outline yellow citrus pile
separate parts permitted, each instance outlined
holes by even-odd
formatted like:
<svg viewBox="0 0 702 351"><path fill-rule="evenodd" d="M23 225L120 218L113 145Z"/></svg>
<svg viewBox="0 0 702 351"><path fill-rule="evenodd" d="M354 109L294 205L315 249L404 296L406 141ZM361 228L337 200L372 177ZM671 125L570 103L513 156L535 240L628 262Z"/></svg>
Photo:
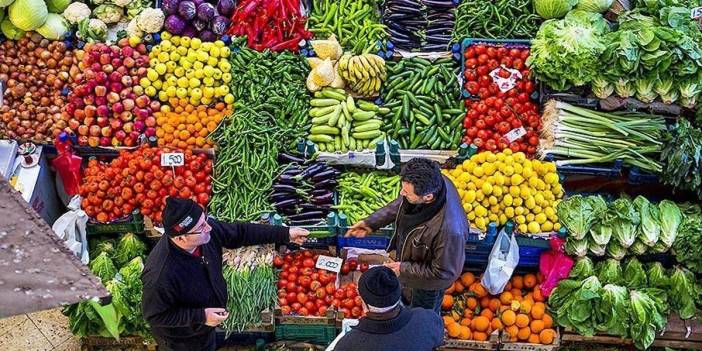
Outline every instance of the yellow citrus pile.
<svg viewBox="0 0 702 351"><path fill-rule="evenodd" d="M207 136L214 131L222 120L231 113L231 109L224 103L216 103L212 108L205 105L194 106L189 103L188 99L171 98L168 105L162 105L159 112L154 113L157 125L156 134L159 146L171 146L183 149L188 148L211 148L214 144Z"/></svg>

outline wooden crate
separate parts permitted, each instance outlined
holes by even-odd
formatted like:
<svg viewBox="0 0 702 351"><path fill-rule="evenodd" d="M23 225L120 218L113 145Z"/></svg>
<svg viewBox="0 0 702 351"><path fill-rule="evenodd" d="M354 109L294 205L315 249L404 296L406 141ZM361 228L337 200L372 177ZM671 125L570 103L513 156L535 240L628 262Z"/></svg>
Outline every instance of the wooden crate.
<svg viewBox="0 0 702 351"><path fill-rule="evenodd" d="M89 336L81 339L81 351L152 351L156 350L156 342L146 342L141 336L130 336L122 337L118 340L113 338L93 336Z"/></svg>
<svg viewBox="0 0 702 351"><path fill-rule="evenodd" d="M556 336L553 343L549 345L537 344L518 342L514 342L510 341L510 337L506 333L502 333L500 340L500 350L511 351L556 351L560 348L560 344L561 338L560 333L558 329L556 329Z"/></svg>
<svg viewBox="0 0 702 351"><path fill-rule="evenodd" d="M499 335L499 331L494 331L490 336L489 341L462 340L450 338L445 333L444 340L444 344L437 350L446 351L471 350L497 350L500 342Z"/></svg>

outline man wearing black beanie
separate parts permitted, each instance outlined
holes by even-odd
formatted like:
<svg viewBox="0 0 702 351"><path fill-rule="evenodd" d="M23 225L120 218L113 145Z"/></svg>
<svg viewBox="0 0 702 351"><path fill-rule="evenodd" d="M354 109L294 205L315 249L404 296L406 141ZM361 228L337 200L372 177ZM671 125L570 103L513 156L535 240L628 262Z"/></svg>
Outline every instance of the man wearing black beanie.
<svg viewBox="0 0 702 351"><path fill-rule="evenodd" d="M406 308L400 303L401 293L400 283L394 272L386 267L380 266L369 269L361 277L358 283L359 295L363 301L363 305L366 316L360 319L358 325L338 340L333 351L391 351L400 350L429 351L441 345L443 341L443 324L441 318L432 311L422 308Z"/></svg>
<svg viewBox="0 0 702 351"><path fill-rule="evenodd" d="M201 206L191 200L169 197L162 215L165 232L150 254L146 261L142 277L143 286L142 309L145 320L149 323L160 350L171 351L214 351L216 347L215 341L215 327L223 322L229 315L225 309L228 294L222 272L222 249L271 243L284 244L290 242L303 243L310 232L303 229L245 223L225 223L207 217Z"/></svg>

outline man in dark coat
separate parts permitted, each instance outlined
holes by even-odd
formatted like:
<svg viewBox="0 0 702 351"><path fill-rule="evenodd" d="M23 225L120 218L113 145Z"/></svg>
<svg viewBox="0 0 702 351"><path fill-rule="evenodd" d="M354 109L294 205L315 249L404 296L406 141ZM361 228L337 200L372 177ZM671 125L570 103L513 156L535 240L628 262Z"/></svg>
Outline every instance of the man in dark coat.
<svg viewBox="0 0 702 351"><path fill-rule="evenodd" d="M303 243L309 232L303 229L244 223L224 223L208 217L198 204L188 199L179 199L169 197L162 215L165 234L156 245L146 261L142 276L143 288L142 310L145 320L150 324L152 333L159 345L159 350L178 351L215 351L215 327L226 319L227 290L222 271L222 249L271 243L283 244L288 242Z"/></svg>
<svg viewBox="0 0 702 351"><path fill-rule="evenodd" d="M439 313L444 291L453 284L460 275L465 263L465 239L469 229L466 215L456 188L450 180L442 175L438 163L427 159L413 158L405 165L401 172L402 189L398 198L392 202L351 227L347 232L347 236L363 237L389 224L394 222L395 232L389 243L388 251L395 250L397 262L385 264L397 273L403 288L411 289L411 306L432 309Z"/></svg>
<svg viewBox="0 0 702 351"><path fill-rule="evenodd" d="M363 301L363 305L366 316L360 319L358 325L354 327L345 335L339 339L334 347L334 351L393 351L397 350L430 351L443 344L444 329L442 319L432 311L424 308L406 308L401 305L401 288L397 277L392 270L386 267L380 266L369 269L363 274L358 283L359 294Z"/></svg>

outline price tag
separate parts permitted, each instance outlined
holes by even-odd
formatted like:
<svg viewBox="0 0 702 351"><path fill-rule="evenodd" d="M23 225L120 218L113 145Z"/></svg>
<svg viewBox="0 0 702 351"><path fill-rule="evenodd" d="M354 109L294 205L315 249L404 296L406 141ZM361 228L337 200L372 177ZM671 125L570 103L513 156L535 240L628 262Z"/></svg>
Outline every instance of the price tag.
<svg viewBox="0 0 702 351"><path fill-rule="evenodd" d="M184 154L182 153L165 153L161 154L161 166L169 167L182 166L184 165Z"/></svg>
<svg viewBox="0 0 702 351"><path fill-rule="evenodd" d="M349 152L348 155L348 159L352 160L355 159L356 156L354 152Z"/></svg>
<svg viewBox="0 0 702 351"><path fill-rule="evenodd" d="M511 69L501 64L501 67L499 67L490 72L489 75L493 78L493 82L497 85L500 91L504 93L512 89L517 85L517 81L522 78L521 72L515 69Z"/></svg>
<svg viewBox="0 0 702 351"><path fill-rule="evenodd" d="M320 255L316 263L316 269L322 269L338 273L340 272L343 263L343 259L335 257Z"/></svg>
<svg viewBox="0 0 702 351"><path fill-rule="evenodd" d="M519 127L519 128L514 129L503 136L511 143L517 140L526 135L526 131L523 127Z"/></svg>
<svg viewBox="0 0 702 351"><path fill-rule="evenodd" d="M691 10L691 19L697 19L702 18L702 7L696 7Z"/></svg>

